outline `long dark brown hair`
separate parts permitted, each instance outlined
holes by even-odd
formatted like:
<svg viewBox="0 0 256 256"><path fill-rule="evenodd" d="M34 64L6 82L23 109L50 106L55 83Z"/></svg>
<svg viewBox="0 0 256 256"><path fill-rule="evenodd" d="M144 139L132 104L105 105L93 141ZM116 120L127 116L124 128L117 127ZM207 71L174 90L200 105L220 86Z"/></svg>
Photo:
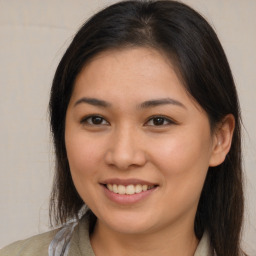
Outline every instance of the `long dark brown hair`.
<svg viewBox="0 0 256 256"><path fill-rule="evenodd" d="M96 14L81 27L58 65L53 81L49 106L51 127L54 142L56 157L56 169L50 205L50 214L56 224L62 224L73 218L78 218L84 203L76 190L71 177L64 140L66 111L72 92L75 79L88 60L94 57L101 52L111 49L139 46L150 47L163 52L171 61L175 65L187 91L200 105L207 112L212 130L228 114L232 114L235 119L235 128L231 148L224 162L218 166L209 168L197 210L194 227L196 236L200 239L206 229L209 234L211 247L218 256L237 256L242 254L240 247L240 238L243 216L244 202L243 195L241 158L240 109L236 90L231 71L226 56L214 30L200 14L186 5L175 1L143 1L123 1L110 6Z"/></svg>

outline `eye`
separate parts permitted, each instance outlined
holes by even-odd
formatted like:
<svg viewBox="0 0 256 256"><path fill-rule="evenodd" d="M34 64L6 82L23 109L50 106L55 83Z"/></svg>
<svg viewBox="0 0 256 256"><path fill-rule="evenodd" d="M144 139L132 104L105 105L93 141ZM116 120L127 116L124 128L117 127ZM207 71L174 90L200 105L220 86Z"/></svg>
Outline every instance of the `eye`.
<svg viewBox="0 0 256 256"><path fill-rule="evenodd" d="M146 125L153 126L163 126L173 124L174 124L176 123L172 120L168 118L161 116L153 116L155 117L151 117L146 123Z"/></svg>
<svg viewBox="0 0 256 256"><path fill-rule="evenodd" d="M88 116L84 118L81 120L81 124L92 125L98 126L101 125L108 125L109 123L102 117L98 115L92 115Z"/></svg>

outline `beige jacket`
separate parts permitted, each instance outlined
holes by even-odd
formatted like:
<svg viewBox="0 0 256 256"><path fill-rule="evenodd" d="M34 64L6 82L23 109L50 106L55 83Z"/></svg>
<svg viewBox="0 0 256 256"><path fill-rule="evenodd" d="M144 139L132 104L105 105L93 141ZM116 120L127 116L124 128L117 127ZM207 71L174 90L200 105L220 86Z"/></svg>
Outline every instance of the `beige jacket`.
<svg viewBox="0 0 256 256"><path fill-rule="evenodd" d="M54 230L40 235L34 236L25 240L19 241L12 244L0 250L0 256L48 256L48 249L51 242L59 230ZM75 228L72 236L69 249L68 256L95 256L90 243L88 228L88 220L84 217ZM210 256L209 241L206 233L201 240L195 253L194 256Z"/></svg>

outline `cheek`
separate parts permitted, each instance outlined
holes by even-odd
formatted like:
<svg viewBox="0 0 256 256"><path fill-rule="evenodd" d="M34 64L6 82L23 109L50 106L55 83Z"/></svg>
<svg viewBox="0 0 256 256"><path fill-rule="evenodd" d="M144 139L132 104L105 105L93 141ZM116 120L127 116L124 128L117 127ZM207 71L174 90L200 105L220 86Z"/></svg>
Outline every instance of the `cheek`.
<svg viewBox="0 0 256 256"><path fill-rule="evenodd" d="M103 169L99 160L102 159L102 153L99 146L94 140L94 143L91 139L85 138L76 133L77 136L66 136L66 147L67 153L70 169L71 175L75 186L78 193L86 204L92 206L95 199L94 194L95 186L97 186L99 171Z"/></svg>
<svg viewBox="0 0 256 256"><path fill-rule="evenodd" d="M87 177L95 174L95 173L99 167L98 166L100 162L99 160L102 158L102 150L101 152L102 147L99 147L99 146L96 141L92 141L92 139L81 136L80 137L78 133L76 136L66 136L66 147L71 173L73 177L78 176L81 178L81 176L85 176Z"/></svg>
<svg viewBox="0 0 256 256"><path fill-rule="evenodd" d="M202 129L200 130L196 129L195 131L185 132L183 131L172 136L166 137L153 148L151 154L153 160L158 167L165 179L169 182L173 182L175 186L179 183L189 183L197 178L200 180L205 177L209 165L210 155L211 142L211 138L208 132Z"/></svg>
<svg viewBox="0 0 256 256"><path fill-rule="evenodd" d="M161 150L155 151L154 154L155 155L154 162L162 176L163 188L167 197L163 199L165 204L169 206L169 211L172 212L174 207L178 212L194 210L195 212L197 206L206 176L208 168L209 156L209 145L207 141L205 143L199 138L196 139L191 136L185 136L181 137L163 141Z"/></svg>

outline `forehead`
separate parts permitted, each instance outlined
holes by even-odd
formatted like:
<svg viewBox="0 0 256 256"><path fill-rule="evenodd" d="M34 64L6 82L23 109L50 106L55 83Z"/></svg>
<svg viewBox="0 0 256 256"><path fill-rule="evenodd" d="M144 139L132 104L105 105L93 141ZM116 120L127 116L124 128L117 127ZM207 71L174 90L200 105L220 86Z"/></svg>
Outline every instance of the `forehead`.
<svg viewBox="0 0 256 256"><path fill-rule="evenodd" d="M114 50L103 52L90 60L84 67L79 74L76 79L73 92L69 103L69 107L76 106L78 102L88 103L88 100L82 100L85 98L90 100L93 99L95 106L95 100L103 102L105 106L120 113L127 113L134 114L138 109L138 106L142 106L146 103L150 102L169 99L173 102L178 102L182 104L171 104L172 109L180 113L186 111L186 115L191 117L196 115L206 118L207 114L188 92L176 72L175 68L169 59L160 52L153 49L145 48L130 48L128 49ZM185 108L176 107L179 105ZM164 104L156 104L159 106Z"/></svg>
<svg viewBox="0 0 256 256"><path fill-rule="evenodd" d="M170 59L166 57L163 53L151 48L138 47L113 50L109 50L101 53L94 57L86 64L78 75L75 82L74 94L87 93L93 93L98 94L104 91L108 97L113 92L126 93L131 91L144 92L145 96L148 94L155 94L174 89L178 90L187 97L188 95L177 71L177 67L173 65Z"/></svg>

